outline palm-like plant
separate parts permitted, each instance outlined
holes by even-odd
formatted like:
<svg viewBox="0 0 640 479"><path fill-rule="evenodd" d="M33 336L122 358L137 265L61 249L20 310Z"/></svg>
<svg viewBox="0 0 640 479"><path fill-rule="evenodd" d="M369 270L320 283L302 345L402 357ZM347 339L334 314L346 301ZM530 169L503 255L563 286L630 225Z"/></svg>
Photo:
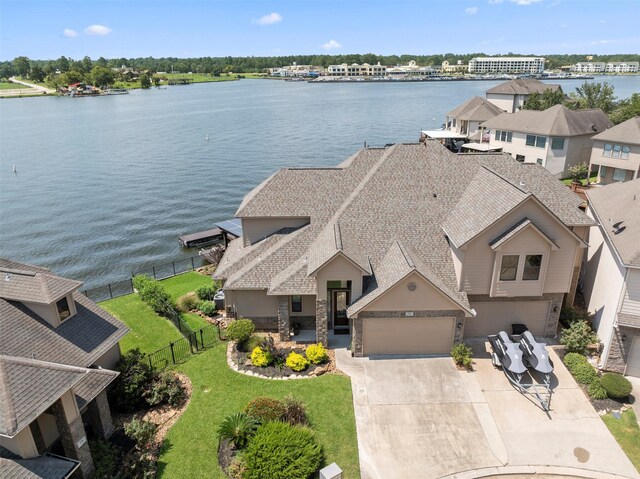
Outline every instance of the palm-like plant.
<svg viewBox="0 0 640 479"><path fill-rule="evenodd" d="M255 434L258 424L256 420L244 413L237 413L228 416L223 420L218 430L218 434L220 438L227 439L237 448L243 448L251 437Z"/></svg>

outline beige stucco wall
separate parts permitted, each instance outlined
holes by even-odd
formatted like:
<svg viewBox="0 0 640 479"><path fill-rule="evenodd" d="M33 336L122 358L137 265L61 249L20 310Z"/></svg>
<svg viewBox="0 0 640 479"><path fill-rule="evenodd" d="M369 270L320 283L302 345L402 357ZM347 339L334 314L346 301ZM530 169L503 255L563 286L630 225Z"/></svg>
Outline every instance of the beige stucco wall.
<svg viewBox="0 0 640 479"><path fill-rule="evenodd" d="M39 455L29 427L24 427L17 435L12 438L8 438L0 436L0 446L5 448L21 457L26 459L36 457Z"/></svg>
<svg viewBox="0 0 640 479"><path fill-rule="evenodd" d="M55 420L55 417L50 414L44 413L39 416L37 420L42 434L45 445L45 447L49 447L59 436L59 434Z"/></svg>
<svg viewBox="0 0 640 479"><path fill-rule="evenodd" d="M589 163L592 149L592 139L593 134L567 138L565 141L565 148L567 148L566 157L564 160L564 169L561 178L565 178L570 177L569 168L579 163ZM549 163L549 158L553 152L551 149L547 160ZM559 161L557 165L561 165ZM552 170L548 168L550 172Z"/></svg>
<svg viewBox="0 0 640 479"><path fill-rule="evenodd" d="M80 414L77 405L74 394L72 389L63 394L60 399L61 399L67 420L70 424Z"/></svg>
<svg viewBox="0 0 640 479"><path fill-rule="evenodd" d="M287 227L298 227L309 223L309 218L289 217L275 217L271 218L242 218L243 238L245 246L255 243L274 233L280 229Z"/></svg>
<svg viewBox="0 0 640 479"><path fill-rule="evenodd" d="M317 284L317 300L327 300L327 281L352 281L351 302L353 302L362 295L362 280L363 274L362 270L353 263L339 254L316 272Z"/></svg>
<svg viewBox="0 0 640 479"><path fill-rule="evenodd" d="M458 310L460 307L435 288L419 274L414 272L401 281L367 306L363 311L416 311L439 310ZM412 282L417 286L413 292L408 289L408 284Z"/></svg>
<svg viewBox="0 0 640 479"><path fill-rule="evenodd" d="M94 364L103 368L110 369L114 369L117 362L120 358L120 350L118 342L104 354L96 360Z"/></svg>
<svg viewBox="0 0 640 479"><path fill-rule="evenodd" d="M608 167L610 170L602 182L603 184L607 184L613 182L612 176L613 172L612 168L618 168L633 171L636 178L640 169L640 146L625 144L625 146L629 146L630 150L628 159L612 158L603 156L604 152L604 141L593 141L593 146L591 151L590 160L591 168L595 169L595 165L600 165ZM627 180L633 179L634 177L632 173L631 175L627 175Z"/></svg>
<svg viewBox="0 0 640 479"><path fill-rule="evenodd" d="M277 296L270 296L266 294L266 290L225 290L225 306L235 306L238 317L276 317L278 311Z"/></svg>
<svg viewBox="0 0 640 479"><path fill-rule="evenodd" d="M490 248L489 243L509 228L524 218L528 218L542 231L559 246L559 250L550 252L544 282L543 293L565 293L569 291L578 242L574 237L534 200L530 199L505 216L469 243L464 249L464 257L462 269L462 289L469 294L490 294L496 253ZM524 245L521 253L535 253Z"/></svg>
<svg viewBox="0 0 640 479"><path fill-rule="evenodd" d="M487 93L486 98L488 101L506 112L511 113L515 112L514 101L514 97L511 95L507 95L491 93Z"/></svg>
<svg viewBox="0 0 640 479"><path fill-rule="evenodd" d="M302 312L293 312L291 308L291 297L289 297L289 310L290 316L315 316L316 312L316 297L313 295L302 295Z"/></svg>
<svg viewBox="0 0 640 479"><path fill-rule="evenodd" d="M54 327L61 325L58 315L56 304L58 300L62 299L62 297L50 304L43 304L39 303L23 302L24 305L44 320ZM66 294L66 296L70 311L70 315L67 320L74 316L77 312L75 302L72 297L72 293Z"/></svg>

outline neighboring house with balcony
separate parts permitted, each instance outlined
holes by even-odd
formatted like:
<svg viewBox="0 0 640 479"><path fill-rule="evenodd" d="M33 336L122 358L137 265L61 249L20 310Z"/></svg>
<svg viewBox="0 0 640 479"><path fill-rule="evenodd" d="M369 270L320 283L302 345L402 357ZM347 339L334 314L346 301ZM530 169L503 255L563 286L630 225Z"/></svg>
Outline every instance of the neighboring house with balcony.
<svg viewBox="0 0 640 479"><path fill-rule="evenodd" d="M445 122L446 130L466 137L466 138L480 140L480 124L503 113L501 109L483 98L476 96L466 101L446 114Z"/></svg>
<svg viewBox="0 0 640 479"><path fill-rule="evenodd" d="M292 168L279 170L245 196L236 214L242 221L243 236L231 242L213 276L224 281L228 314L252 319L259 329L277 331L286 340L295 321L303 331L296 339L329 343L335 333L351 335L352 353L357 356L381 354L448 354L453 343L467 337L482 337L511 327L514 323L524 324L537 336L555 336L559 312L567 294L571 302L577 283L587 229L595 223L578 208L582 200L541 167L518 163L505 154L454 154L432 139L422 144L401 144L383 148L364 148L334 168Z"/></svg>
<svg viewBox="0 0 640 479"><path fill-rule="evenodd" d="M590 171L597 171L598 182L603 185L620 181L628 181L638 178L640 171L640 117L635 117L608 129L592 137L593 143L590 160Z"/></svg>
<svg viewBox="0 0 640 479"><path fill-rule="evenodd" d="M618 372L631 376L640 377L640 178L629 182L612 184L587 190L589 205L587 213L599 222L599 226L591 228L589 239L589 247L581 283L585 301L588 311L595 314L594 325L600 340L604 345L600 366L604 369Z"/></svg>
<svg viewBox="0 0 640 479"><path fill-rule="evenodd" d="M602 132L613 125L601 109L579 110L571 110L562 105L556 105L543 111L521 110L515 113L504 113L485 122L481 125L484 130L491 130L490 141L490 148L502 148L502 151L510 154L518 161L524 163L536 163L542 166L558 179L569 177L569 167L582 162L588 163L591 153L592 139L597 133Z"/></svg>
<svg viewBox="0 0 640 479"><path fill-rule="evenodd" d="M525 102L532 93L542 93L546 90L558 91L562 91L560 85L544 83L536 79L514 79L502 83L486 91L485 95L487 100L504 112L513 113L521 109Z"/></svg>
<svg viewBox="0 0 640 479"><path fill-rule="evenodd" d="M79 292L82 283L55 275L46 269L0 258L0 471L9 471L9 475L1 477L60 479L71 476L89 478L93 474L94 466L87 435L87 427L95 437L108 437L113 430L106 389L119 374L112 370L120 356L119 341L128 331L127 327Z"/></svg>

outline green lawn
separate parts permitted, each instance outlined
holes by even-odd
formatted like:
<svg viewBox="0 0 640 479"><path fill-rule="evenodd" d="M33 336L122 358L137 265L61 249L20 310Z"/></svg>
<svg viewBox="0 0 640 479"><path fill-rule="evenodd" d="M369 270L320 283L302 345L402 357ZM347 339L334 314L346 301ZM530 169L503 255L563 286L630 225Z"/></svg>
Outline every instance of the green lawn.
<svg viewBox="0 0 640 479"><path fill-rule="evenodd" d="M0 90L17 89L26 89L31 88L24 85L18 83L8 82L0 82Z"/></svg>
<svg viewBox="0 0 640 479"><path fill-rule="evenodd" d="M616 419L610 414L603 416L602 419L638 471L640 471L640 431L634 411L630 409L626 411L622 414L621 419Z"/></svg>
<svg viewBox="0 0 640 479"><path fill-rule="evenodd" d="M597 181L597 171L592 173L589 179L589 183L593 183ZM570 178L565 179L561 180L565 185L571 185L573 180ZM582 181L581 179L582 186L586 186L588 180L584 179Z"/></svg>

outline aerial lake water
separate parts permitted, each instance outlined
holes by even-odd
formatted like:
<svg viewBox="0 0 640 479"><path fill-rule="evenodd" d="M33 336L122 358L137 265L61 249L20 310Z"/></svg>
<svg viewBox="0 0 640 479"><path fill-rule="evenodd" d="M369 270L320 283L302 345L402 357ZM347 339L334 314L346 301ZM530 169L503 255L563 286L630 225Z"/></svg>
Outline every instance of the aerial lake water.
<svg viewBox="0 0 640 479"><path fill-rule="evenodd" d="M481 96L498 81L325 84L256 80L237 81L132 91L130 95L87 98L48 97L1 100L0 105L0 256L47 267L58 273L84 282L88 288L127 278L132 272L182 257L193 256L196 252L180 250L177 235L211 228L215 222L232 217L244 195L280 167L334 166L364 146L417 141L421 130L441 127L445 113L474 95ZM640 76L598 77L614 85L618 99L640 91ZM582 81L559 81L565 92L572 92Z"/></svg>

